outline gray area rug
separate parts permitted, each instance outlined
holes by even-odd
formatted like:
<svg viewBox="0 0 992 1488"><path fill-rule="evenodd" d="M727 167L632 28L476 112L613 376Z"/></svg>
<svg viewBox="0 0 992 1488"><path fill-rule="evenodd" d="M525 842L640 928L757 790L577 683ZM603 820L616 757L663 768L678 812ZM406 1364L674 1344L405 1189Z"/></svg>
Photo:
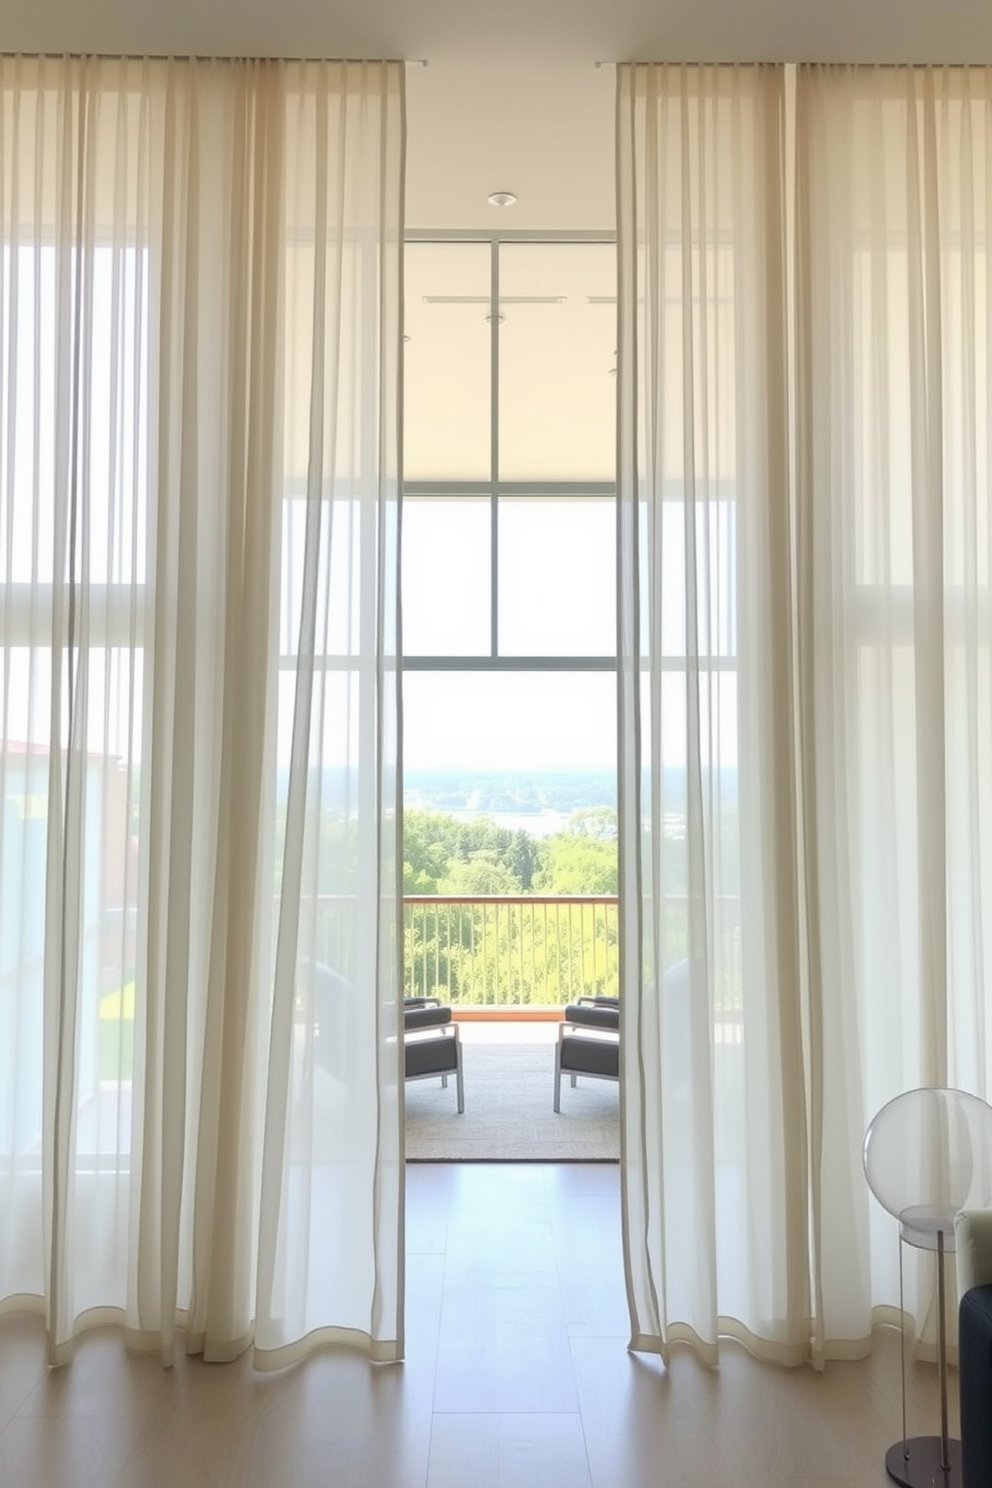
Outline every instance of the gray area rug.
<svg viewBox="0 0 992 1488"><path fill-rule="evenodd" d="M413 1081L406 1085L406 1153L408 1161L619 1161L618 1087L615 1082L580 1078L575 1089L563 1079L560 1115L553 1112L554 1044L478 1043L464 1041L465 1113L457 1114L454 1078L444 1090L438 1080Z"/></svg>

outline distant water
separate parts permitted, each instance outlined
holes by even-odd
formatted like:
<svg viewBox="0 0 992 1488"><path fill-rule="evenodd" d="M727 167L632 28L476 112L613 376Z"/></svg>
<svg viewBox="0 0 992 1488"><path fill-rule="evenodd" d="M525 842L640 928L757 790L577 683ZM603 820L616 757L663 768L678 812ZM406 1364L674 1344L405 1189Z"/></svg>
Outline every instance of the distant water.
<svg viewBox="0 0 992 1488"><path fill-rule="evenodd" d="M446 808L443 813L460 822L473 822L485 819L504 829L524 832L535 838L549 837L564 830L572 814L554 811L505 813L480 810Z"/></svg>
<svg viewBox="0 0 992 1488"><path fill-rule="evenodd" d="M540 839L562 831L576 811L617 808L617 780L613 770L591 769L564 771L539 771L407 770L404 775L404 804L407 810L437 811L465 823L485 818L508 830L521 830ZM354 773L328 767L323 772L322 806L328 811L353 809ZM674 834L685 815L686 777L684 768L670 767L666 769L664 807L667 830ZM735 808L738 796L737 770L724 767L716 776L703 772L703 793L715 792L721 809ZM280 800L284 800L288 776L282 771L279 778ZM649 796L647 774L642 784L645 801Z"/></svg>

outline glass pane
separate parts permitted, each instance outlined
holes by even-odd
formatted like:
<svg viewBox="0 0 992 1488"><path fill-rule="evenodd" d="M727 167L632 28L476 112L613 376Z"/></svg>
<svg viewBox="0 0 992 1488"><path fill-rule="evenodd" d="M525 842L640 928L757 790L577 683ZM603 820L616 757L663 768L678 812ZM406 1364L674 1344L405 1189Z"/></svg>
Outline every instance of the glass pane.
<svg viewBox="0 0 992 1488"><path fill-rule="evenodd" d="M503 499L499 509L499 648L502 655L615 656L617 627L615 576L616 509L613 498Z"/></svg>
<svg viewBox="0 0 992 1488"><path fill-rule="evenodd" d="M405 806L410 809L434 802L438 809L534 818L533 830L538 830L542 813L550 812L544 829L557 830L557 817L571 810L578 776L596 777L595 792L609 791L608 804L615 804L616 738L616 676L612 673L555 673L410 672L403 677ZM543 777L539 784L524 785L524 774ZM594 786L588 779L582 789L587 794ZM498 788L498 777L504 778L505 790Z"/></svg>
<svg viewBox="0 0 992 1488"><path fill-rule="evenodd" d="M491 255L487 243L416 243L405 246L404 473L406 480L486 480L490 478Z"/></svg>
<svg viewBox="0 0 992 1488"><path fill-rule="evenodd" d="M613 244L548 243L502 245L500 262L500 479L611 480L615 479L616 250Z"/></svg>
<svg viewBox="0 0 992 1488"><path fill-rule="evenodd" d="M340 498L325 501L321 515L320 538L316 562L317 588L316 610L318 618L315 642L318 655L352 655L358 645L361 596L361 523L370 521L370 511L359 502ZM303 498L291 498L282 503L282 568L280 598L280 650L283 655L296 655L299 646L307 545L308 502Z"/></svg>
<svg viewBox="0 0 992 1488"><path fill-rule="evenodd" d="M735 298L736 257L730 244L711 244L694 257L694 289L688 300L683 285L685 266L680 246L668 246L658 263L662 281L657 291L658 339L642 338L638 348L640 374L663 390L660 400L660 433L656 442L666 480L681 483L686 476L686 422L687 392L692 398L691 456L696 479L735 483L740 456L741 426L737 402L737 324L741 311ZM639 458L648 458L646 433L642 430ZM687 347L705 349L687 358Z"/></svg>
<svg viewBox="0 0 992 1488"><path fill-rule="evenodd" d="M617 895L616 676L549 673L407 673L404 677L404 892L406 897L404 973L406 990L462 1004L512 1007L561 1005L586 992L618 992L617 906L603 901Z"/></svg>
<svg viewBox="0 0 992 1488"><path fill-rule="evenodd" d="M658 543L658 534L652 531L647 505L640 509L642 570L640 580L642 654L647 655L647 646L658 622L651 612L660 607L662 652L665 656L734 657L737 652L737 506L735 500L700 501L695 509L695 540L691 551L686 544L686 506L679 498L661 502L660 582L651 584L647 560ZM690 607L689 595L694 595L695 641L690 649L687 636L687 613Z"/></svg>
<svg viewBox="0 0 992 1488"><path fill-rule="evenodd" d="M488 498L461 499L457 498L424 499L407 497L404 502L402 553L402 615L404 652L408 655L488 655L490 651L491 591L491 504Z"/></svg>
<svg viewBox="0 0 992 1488"><path fill-rule="evenodd" d="M85 578L95 584L146 581L148 483L148 254L137 248L114 249L98 245L85 255L83 301L77 312L93 324L78 348L87 395L76 434L82 519L80 551L85 553ZM0 461L6 488L0 525L0 570L16 583L50 582L59 567L68 578L68 546L56 529L56 450L69 429L65 407L57 430L59 336L55 333L62 277L75 286L79 269L75 250L67 250L67 261L51 246L13 248L0 246L0 363L5 375L4 413L0 420Z"/></svg>

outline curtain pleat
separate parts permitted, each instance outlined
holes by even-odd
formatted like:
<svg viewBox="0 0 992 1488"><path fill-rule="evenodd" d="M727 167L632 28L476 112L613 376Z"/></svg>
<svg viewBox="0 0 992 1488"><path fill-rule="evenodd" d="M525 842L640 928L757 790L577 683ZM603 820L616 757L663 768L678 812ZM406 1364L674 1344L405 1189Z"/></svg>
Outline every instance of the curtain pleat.
<svg viewBox="0 0 992 1488"><path fill-rule="evenodd" d="M400 286L402 253L403 75L398 64L311 64L0 59L0 554L3 738L0 879L0 1204L0 1305L33 1305L47 1314L51 1360L65 1360L82 1321L118 1320L134 1343L171 1357L181 1329L185 1348L226 1360L255 1342L257 1365L274 1365L334 1336L388 1359L402 1352L398 875L398 571Z"/></svg>

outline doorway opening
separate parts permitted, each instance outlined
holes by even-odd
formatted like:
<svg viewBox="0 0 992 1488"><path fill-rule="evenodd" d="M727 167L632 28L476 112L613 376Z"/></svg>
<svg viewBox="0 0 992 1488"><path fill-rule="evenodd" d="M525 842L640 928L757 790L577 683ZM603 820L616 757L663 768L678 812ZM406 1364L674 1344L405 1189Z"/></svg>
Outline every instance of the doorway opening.
<svg viewBox="0 0 992 1488"><path fill-rule="evenodd" d="M616 730L615 246L611 238L423 235L406 248L403 567L404 989L408 997L436 999L458 1025L466 1067L466 1117L487 1093L485 1118L453 1121L455 1098L429 1081L408 1084L408 1156L417 1146L417 1128L431 1127L420 1154L436 1154L443 1125L452 1156L583 1156L579 1121L586 1112L587 1154L606 1150L592 1134L594 1121L617 1129L615 1083L582 1080L553 1113L554 1048L564 1007L580 997L618 992ZM540 1116L545 1133L525 1141Z"/></svg>

